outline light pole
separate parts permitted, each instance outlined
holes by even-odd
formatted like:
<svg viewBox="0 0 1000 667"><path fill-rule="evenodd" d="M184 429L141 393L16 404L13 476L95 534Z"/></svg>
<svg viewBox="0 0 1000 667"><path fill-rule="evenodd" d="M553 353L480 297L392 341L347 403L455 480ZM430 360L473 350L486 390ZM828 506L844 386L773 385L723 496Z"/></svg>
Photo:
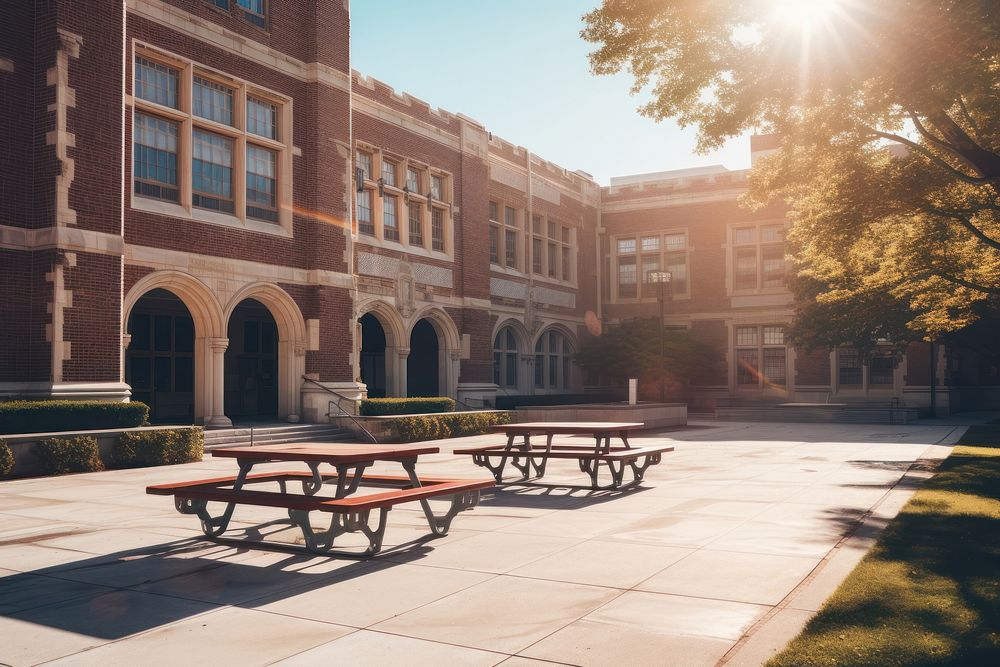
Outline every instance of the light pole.
<svg viewBox="0 0 1000 667"><path fill-rule="evenodd" d="M647 275L648 282L658 284L658 297L660 309L659 319L660 341L660 398L661 402L665 401L665 362L664 351L665 339L664 316L665 292L669 286L672 278L671 272L667 271L650 271Z"/></svg>

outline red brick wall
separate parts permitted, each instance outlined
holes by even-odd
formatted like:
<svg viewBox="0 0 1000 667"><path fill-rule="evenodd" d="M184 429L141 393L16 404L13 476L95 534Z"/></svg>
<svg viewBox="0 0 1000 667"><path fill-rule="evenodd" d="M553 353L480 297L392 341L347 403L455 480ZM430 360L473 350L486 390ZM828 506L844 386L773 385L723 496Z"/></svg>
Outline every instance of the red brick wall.
<svg viewBox="0 0 1000 667"><path fill-rule="evenodd" d="M830 355L827 350L815 350L809 353L798 351L795 363L795 385L800 386L807 385L826 386L830 384L831 373Z"/></svg>
<svg viewBox="0 0 1000 667"><path fill-rule="evenodd" d="M46 341L46 325L51 321L45 305L53 298L51 284L45 281L45 275L55 257L55 251L26 252L0 248L0 320L3 324L0 328L0 382L45 382L51 380L51 347Z"/></svg>

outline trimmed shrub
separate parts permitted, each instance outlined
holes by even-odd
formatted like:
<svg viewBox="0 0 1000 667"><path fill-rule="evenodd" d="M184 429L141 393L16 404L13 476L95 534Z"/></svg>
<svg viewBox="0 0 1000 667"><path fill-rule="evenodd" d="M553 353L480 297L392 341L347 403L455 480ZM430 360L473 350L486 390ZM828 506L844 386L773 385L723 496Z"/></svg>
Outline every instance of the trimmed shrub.
<svg viewBox="0 0 1000 667"><path fill-rule="evenodd" d="M403 417L392 421L393 429L401 441L408 442L430 440L481 434L486 432L490 426L510 423L510 416L507 412L473 413L455 413L446 415Z"/></svg>
<svg viewBox="0 0 1000 667"><path fill-rule="evenodd" d="M0 403L0 434L93 430L142 426L148 421L149 407L143 403L134 401L126 403L99 401L13 401Z"/></svg>
<svg viewBox="0 0 1000 667"><path fill-rule="evenodd" d="M100 458L97 439L92 436L81 436L73 438L55 438L39 440L32 448L39 459L44 472L49 475L55 475L76 472L91 472L104 470L104 466Z"/></svg>
<svg viewBox="0 0 1000 667"><path fill-rule="evenodd" d="M177 464L201 461L204 455L204 434L202 428L186 428L125 432L120 434L113 449L112 460L114 465L120 467L142 467Z"/></svg>
<svg viewBox="0 0 1000 667"><path fill-rule="evenodd" d="M447 397L416 397L414 398L386 398L366 399L361 401L360 410L360 416L379 416L412 414L453 412L455 408L455 401Z"/></svg>
<svg viewBox="0 0 1000 667"><path fill-rule="evenodd" d="M1 440L0 442L0 478L8 476L12 471L15 462L13 454L9 446Z"/></svg>

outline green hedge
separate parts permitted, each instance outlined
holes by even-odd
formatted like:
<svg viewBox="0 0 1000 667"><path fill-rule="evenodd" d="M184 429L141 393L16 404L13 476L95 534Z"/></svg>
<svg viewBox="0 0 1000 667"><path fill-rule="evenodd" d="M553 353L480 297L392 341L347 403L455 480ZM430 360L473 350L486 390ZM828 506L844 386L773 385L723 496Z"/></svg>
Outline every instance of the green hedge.
<svg viewBox="0 0 1000 667"><path fill-rule="evenodd" d="M485 433L490 426L510 423L510 415L505 412L495 412L491 413L457 413L448 415L403 417L392 421L393 429L402 442L409 442L458 437Z"/></svg>
<svg viewBox="0 0 1000 667"><path fill-rule="evenodd" d="M186 428L128 432L120 434L113 449L112 460L115 467L142 467L178 464L201 461L204 455L204 434L201 428Z"/></svg>
<svg viewBox="0 0 1000 667"><path fill-rule="evenodd" d="M379 416L412 414L453 412L455 408L455 401L447 397L417 397L413 398L378 398L361 400L360 415L365 416Z"/></svg>
<svg viewBox="0 0 1000 667"><path fill-rule="evenodd" d="M0 442L0 478L8 476L12 470L15 462L13 454L9 446L1 440Z"/></svg>
<svg viewBox="0 0 1000 667"><path fill-rule="evenodd" d="M126 403L100 401L13 401L0 403L0 434L93 430L142 426L148 421L149 407L143 403L134 401Z"/></svg>
<svg viewBox="0 0 1000 667"><path fill-rule="evenodd" d="M80 436L73 438L54 438L40 440L33 446L33 450L40 460L44 472L49 475L53 475L77 472L91 472L104 470L104 466L100 458L97 439L92 436Z"/></svg>

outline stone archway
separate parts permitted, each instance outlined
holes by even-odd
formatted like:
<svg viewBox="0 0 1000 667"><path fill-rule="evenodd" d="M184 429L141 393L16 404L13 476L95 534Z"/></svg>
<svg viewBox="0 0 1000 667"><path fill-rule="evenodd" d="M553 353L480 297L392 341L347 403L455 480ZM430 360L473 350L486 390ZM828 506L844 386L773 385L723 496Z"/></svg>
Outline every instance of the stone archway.
<svg viewBox="0 0 1000 667"><path fill-rule="evenodd" d="M505 319L499 319L495 325L491 339L493 346L493 380L500 394L526 393L531 383L531 373L533 358L529 347L530 335L524 324L516 318L509 317Z"/></svg>
<svg viewBox="0 0 1000 667"><path fill-rule="evenodd" d="M407 357L407 370L423 368L422 364L429 364L433 366L435 356L437 364L436 383L438 388L436 394L455 398L457 394L460 348L460 337L456 326L447 313L436 307L429 307L416 314L413 319L407 339L411 345ZM430 381L422 380L412 385L423 393L429 391ZM424 341L419 349L413 349L414 341ZM430 344L432 331L436 346ZM407 374L407 389L411 384ZM414 361L410 362L410 356L414 356ZM429 361L425 355L431 355Z"/></svg>
<svg viewBox="0 0 1000 667"><path fill-rule="evenodd" d="M257 301L268 311L274 322L277 332L277 347L276 352L277 418L298 421L300 413L302 379L305 373L305 355L308 339L305 321L299 308L290 295L280 287L271 283L255 283L242 288L230 299L225 311L225 322L229 322L238 308L247 300Z"/></svg>
<svg viewBox="0 0 1000 667"><path fill-rule="evenodd" d="M222 387L223 383L223 356L227 343L221 306L209 288L195 277L179 271L166 270L151 273L138 280L124 297L122 313L124 334L122 352L124 357L132 339L129 327L131 315L142 298L155 290L164 290L182 302L192 320L194 340L192 356L192 409L194 421L209 426L223 427L232 425L224 414Z"/></svg>
<svg viewBox="0 0 1000 667"><path fill-rule="evenodd" d="M371 397L404 396L406 384L406 357L408 350L403 322L398 312L389 303L374 300L359 305L356 332L356 345L359 377L367 384L369 379L373 380L372 385L368 390Z"/></svg>

